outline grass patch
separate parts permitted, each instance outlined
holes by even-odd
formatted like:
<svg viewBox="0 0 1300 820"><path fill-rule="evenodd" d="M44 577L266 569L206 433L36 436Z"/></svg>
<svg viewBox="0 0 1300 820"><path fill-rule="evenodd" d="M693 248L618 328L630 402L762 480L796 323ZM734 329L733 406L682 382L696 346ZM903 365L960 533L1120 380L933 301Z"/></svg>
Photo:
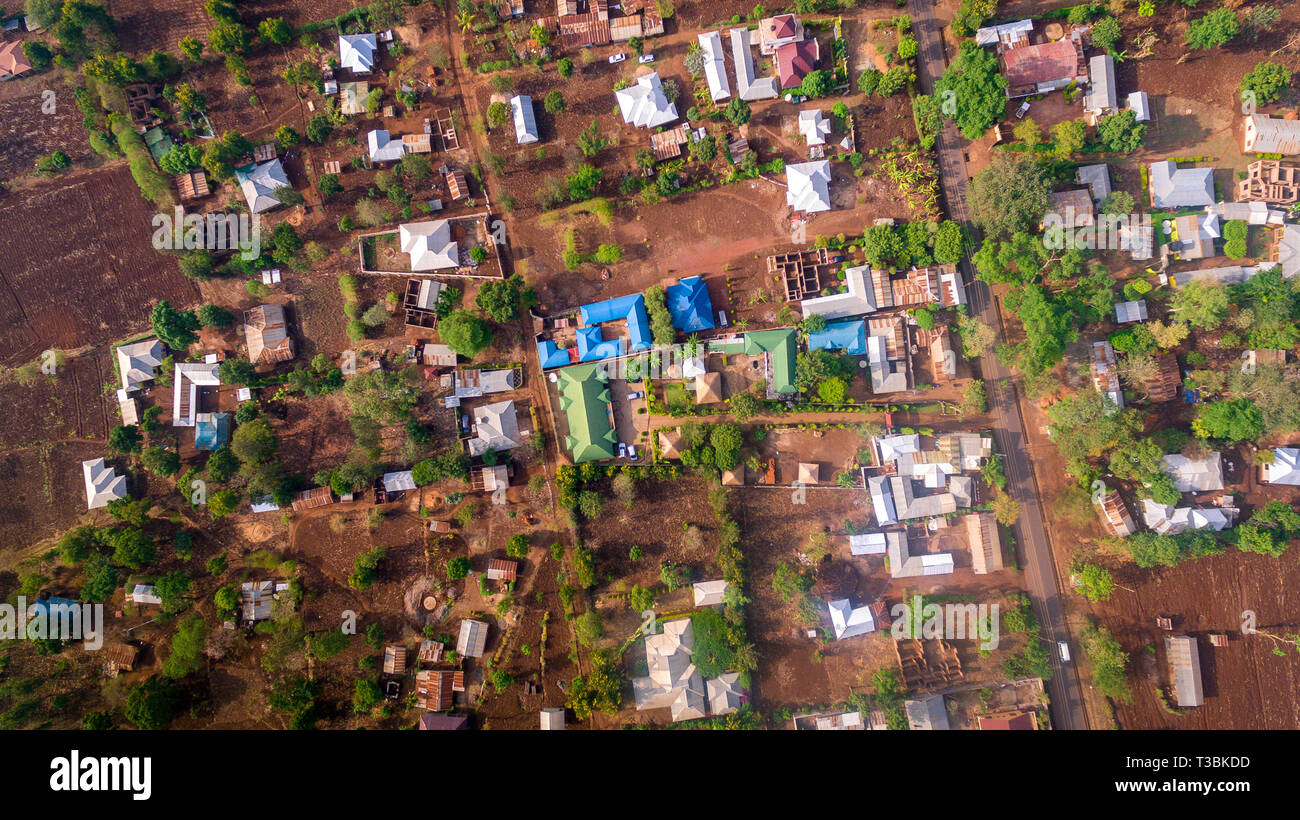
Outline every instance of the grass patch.
<svg viewBox="0 0 1300 820"><path fill-rule="evenodd" d="M606 228L612 224L613 216L613 205L609 200L597 197L570 205L563 209L559 209L542 214L539 218L539 223L545 225L553 225L560 221L562 217L570 217L583 214L588 214L596 217Z"/></svg>

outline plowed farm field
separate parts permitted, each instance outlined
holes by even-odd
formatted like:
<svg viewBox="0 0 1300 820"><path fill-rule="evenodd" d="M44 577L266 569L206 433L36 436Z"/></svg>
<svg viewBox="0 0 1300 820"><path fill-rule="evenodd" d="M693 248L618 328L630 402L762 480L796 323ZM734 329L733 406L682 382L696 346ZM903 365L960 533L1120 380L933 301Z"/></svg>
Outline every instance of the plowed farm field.
<svg viewBox="0 0 1300 820"><path fill-rule="evenodd" d="M179 273L174 260L155 251L151 244L153 210L139 195L126 164L111 168L78 174L0 200L0 246L5 247L5 262L0 268L0 361L11 365L31 360L44 348L74 349L87 345L102 345L148 327L150 305L163 298L180 307L192 307L198 300L198 289Z"/></svg>

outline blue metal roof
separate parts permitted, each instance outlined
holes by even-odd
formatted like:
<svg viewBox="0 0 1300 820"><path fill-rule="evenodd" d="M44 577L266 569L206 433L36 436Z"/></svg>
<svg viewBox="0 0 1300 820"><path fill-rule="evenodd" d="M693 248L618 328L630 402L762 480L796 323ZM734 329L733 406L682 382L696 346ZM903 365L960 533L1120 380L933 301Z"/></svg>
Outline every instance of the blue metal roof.
<svg viewBox="0 0 1300 820"><path fill-rule="evenodd" d="M580 362L589 362L623 355L623 342L621 338L605 340L601 328L597 325L577 329L576 345Z"/></svg>
<svg viewBox="0 0 1300 820"><path fill-rule="evenodd" d="M195 446L197 450L214 450L226 443L229 437L229 413L216 413L211 415L211 420L201 420L196 422L195 429Z"/></svg>
<svg viewBox="0 0 1300 820"><path fill-rule="evenodd" d="M689 333L714 328L713 311L707 287L702 277L698 275L681 279L678 284L670 286L666 289L666 306L670 314L674 327L683 332Z"/></svg>
<svg viewBox="0 0 1300 820"><path fill-rule="evenodd" d="M536 344L542 369L547 369L569 365L570 361L568 350L560 349L553 340L544 340Z"/></svg>
<svg viewBox="0 0 1300 820"><path fill-rule="evenodd" d="M867 353L866 338L866 325L864 320L853 320L828 323L822 331L810 333L808 344L809 349L841 350L851 355L863 355Z"/></svg>
<svg viewBox="0 0 1300 820"><path fill-rule="evenodd" d="M579 311L584 324L590 325L613 321L625 320L627 324L630 346L633 351L652 348L652 344L644 298L640 293L582 306Z"/></svg>

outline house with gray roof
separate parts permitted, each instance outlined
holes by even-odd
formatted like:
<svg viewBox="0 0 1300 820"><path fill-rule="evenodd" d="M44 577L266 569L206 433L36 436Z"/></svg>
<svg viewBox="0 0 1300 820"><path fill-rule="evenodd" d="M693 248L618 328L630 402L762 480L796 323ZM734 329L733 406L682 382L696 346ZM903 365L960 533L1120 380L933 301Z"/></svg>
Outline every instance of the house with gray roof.
<svg viewBox="0 0 1300 820"><path fill-rule="evenodd" d="M779 97L776 77L757 77L751 49L751 34L747 28L735 28L730 30L733 58L737 83L737 94L741 99L751 102Z"/></svg>
<svg viewBox="0 0 1300 820"><path fill-rule="evenodd" d="M117 473L115 468L108 466L102 457L96 459L83 461L82 466L88 509L95 509L105 507L113 500L127 497L126 477Z"/></svg>
<svg viewBox="0 0 1300 820"><path fill-rule="evenodd" d="M538 142L540 138L532 100L529 95L516 95L509 100L518 144L526 144Z"/></svg>
<svg viewBox="0 0 1300 820"><path fill-rule="evenodd" d="M375 66L375 54L378 48L376 36L373 32L349 35L342 35L338 37L339 51L339 66L343 69L348 69L357 74L369 74Z"/></svg>
<svg viewBox="0 0 1300 820"><path fill-rule="evenodd" d="M1089 62L1090 87L1084 101L1085 111L1097 117L1115 113L1118 109L1115 75L1115 60L1110 54L1100 54L1092 57Z"/></svg>
<svg viewBox="0 0 1300 820"><path fill-rule="evenodd" d="M1213 452L1200 459L1191 459L1179 454L1164 455L1162 459L1161 469L1172 478L1176 489L1180 492L1203 492L1221 490L1225 488L1221 455L1219 452Z"/></svg>
<svg viewBox="0 0 1300 820"><path fill-rule="evenodd" d="M787 203L793 210L808 213L827 211L832 208L829 187L831 176L830 161L821 160L803 163L787 164L785 168L787 180Z"/></svg>
<svg viewBox="0 0 1300 820"><path fill-rule="evenodd" d="M160 366L163 358L163 350L161 342L156 338L151 338L120 346L115 349L119 374L122 382L123 390L130 391L139 390L145 383L154 379L156 368Z"/></svg>
<svg viewBox="0 0 1300 820"><path fill-rule="evenodd" d="M277 158L258 164L251 164L235 169L236 179L252 213L257 214L276 208L283 204L276 194L280 189L291 187L281 160Z"/></svg>
<svg viewBox="0 0 1300 820"><path fill-rule="evenodd" d="M1105 199L1111 192L1111 188L1109 176L1109 169L1107 163L1099 163L1079 167L1076 174L1078 183L1087 187L1095 205L1099 208Z"/></svg>
<svg viewBox="0 0 1300 820"><path fill-rule="evenodd" d="M731 94L725 67L724 52L720 33L716 30L698 34L697 39L702 51L705 75L710 92L711 99L715 102L728 98Z"/></svg>
<svg viewBox="0 0 1300 820"><path fill-rule="evenodd" d="M1153 207L1162 208L1183 208L1202 207L1215 202L1213 168L1178 168L1173 160L1151 163L1149 174L1149 190Z"/></svg>
<svg viewBox="0 0 1300 820"><path fill-rule="evenodd" d="M873 615L869 606L865 606L854 608L848 599L840 599L827 602L828 609L836 639L840 640L867 634L874 631L876 627Z"/></svg>
<svg viewBox="0 0 1300 820"><path fill-rule="evenodd" d="M1185 635L1170 635L1165 638L1166 653L1177 704L1180 708L1200 706L1204 704L1204 695L1198 646L1195 636Z"/></svg>
<svg viewBox="0 0 1300 820"><path fill-rule="evenodd" d="M1262 466L1263 481L1273 484L1300 486L1300 448L1288 447L1273 448L1273 461Z"/></svg>
<svg viewBox="0 0 1300 820"><path fill-rule="evenodd" d="M923 698L906 700L904 704L910 730L950 730L950 726L943 695L935 694Z"/></svg>
<svg viewBox="0 0 1300 820"><path fill-rule="evenodd" d="M508 400L477 407L473 412L474 428L474 438L469 439L469 452L471 456L481 456L489 449L499 452L516 448L522 445L514 401Z"/></svg>

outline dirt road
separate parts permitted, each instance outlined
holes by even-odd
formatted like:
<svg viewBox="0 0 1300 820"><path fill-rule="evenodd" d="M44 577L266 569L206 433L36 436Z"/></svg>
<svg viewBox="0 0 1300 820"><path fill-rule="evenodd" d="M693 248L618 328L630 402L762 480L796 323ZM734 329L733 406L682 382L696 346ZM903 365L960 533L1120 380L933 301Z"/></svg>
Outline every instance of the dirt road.
<svg viewBox="0 0 1300 820"><path fill-rule="evenodd" d="M992 355L980 359L981 370L987 386L996 447L1004 455L1008 493L1020 503L1022 512L1015 533L1025 555L1025 580L1045 638L1050 641L1053 675L1048 684L1053 727L1059 729L1088 729L1075 662L1062 663L1055 644L1071 640L1061 607L1060 588L1043 515L1040 495L1029 458L1023 418L1011 372ZM966 197L967 177L963 153L963 141L952 120L947 120L937 142L942 187L949 217L970 226ZM918 58L920 82L930 92L947 65L941 33L935 20L931 0L909 0L907 6L920 47ZM988 288L974 277L968 261L963 260L961 267L974 314L993 327L1002 329L1000 311ZM1071 655L1077 659L1079 652L1072 649Z"/></svg>

